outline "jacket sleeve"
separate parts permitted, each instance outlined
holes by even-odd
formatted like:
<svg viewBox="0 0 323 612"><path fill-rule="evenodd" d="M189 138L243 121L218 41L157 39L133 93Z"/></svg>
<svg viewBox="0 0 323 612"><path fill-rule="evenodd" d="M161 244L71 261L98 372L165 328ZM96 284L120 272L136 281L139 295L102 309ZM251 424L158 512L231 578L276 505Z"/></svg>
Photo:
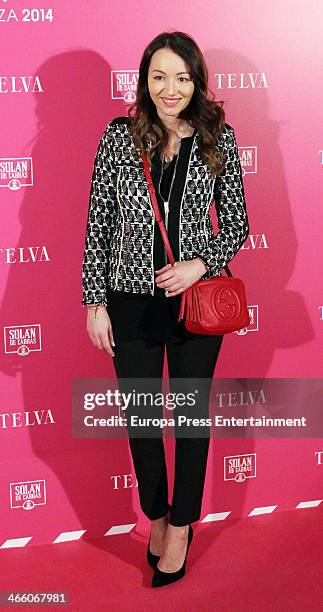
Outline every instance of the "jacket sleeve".
<svg viewBox="0 0 323 612"><path fill-rule="evenodd" d="M215 178L213 195L216 205L219 231L208 242L204 250L199 255L207 265L212 274L218 275L223 267L232 259L245 241L249 233L249 226L245 198L241 167L236 139L234 129L227 124L228 131L226 137L226 142L224 148L224 152L226 156L225 166L221 173Z"/></svg>
<svg viewBox="0 0 323 612"><path fill-rule="evenodd" d="M109 256L110 244L116 217L117 206L116 187L116 169L114 165L113 150L113 128L110 122L101 137L95 158L92 177L84 249L82 268L82 286L83 292L82 305L98 303L107 305L106 292L107 260Z"/></svg>

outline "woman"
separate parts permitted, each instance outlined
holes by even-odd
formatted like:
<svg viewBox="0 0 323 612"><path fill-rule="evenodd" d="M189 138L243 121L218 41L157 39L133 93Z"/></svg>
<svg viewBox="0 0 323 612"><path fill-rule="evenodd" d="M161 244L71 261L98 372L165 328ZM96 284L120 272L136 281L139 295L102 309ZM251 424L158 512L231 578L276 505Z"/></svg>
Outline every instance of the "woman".
<svg viewBox="0 0 323 612"><path fill-rule="evenodd" d="M188 333L183 321L177 321L182 292L199 279L217 276L238 251L248 236L249 229L238 149L233 128L225 123L222 105L207 96L208 73L202 53L192 38L182 32L165 33L156 37L145 50L140 64L136 103L131 106L127 117L119 117L109 123L101 139L94 165L82 272L83 286L83 306L88 307L87 330L94 345L112 355L117 377L155 379L160 389L165 346L173 391L178 379L187 379L202 391L197 409L200 417L208 414L208 395L223 337ZM146 558L154 569L152 586L166 585L184 576L186 557L193 534L191 523L199 519L200 515L210 436L182 437L176 428L175 474L172 504L168 503L167 473L162 434L128 436L138 483L141 508L152 523ZM159 207L165 223L176 263L172 267L168 262L158 223L155 219L140 153L141 148L146 151ZM212 200L216 201L219 230L215 237L209 211ZM198 384L203 378L204 386Z"/></svg>

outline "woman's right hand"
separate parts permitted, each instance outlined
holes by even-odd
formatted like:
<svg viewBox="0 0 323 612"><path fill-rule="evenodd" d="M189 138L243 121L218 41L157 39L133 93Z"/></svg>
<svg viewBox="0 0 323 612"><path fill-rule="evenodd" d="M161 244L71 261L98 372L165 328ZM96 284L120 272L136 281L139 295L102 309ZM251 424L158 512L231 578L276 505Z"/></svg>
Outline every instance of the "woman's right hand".
<svg viewBox="0 0 323 612"><path fill-rule="evenodd" d="M97 348L106 350L106 352L112 356L116 355L113 351L112 346L115 346L111 321L106 309L105 305L100 305L98 309L92 308L88 308L87 319L87 331L92 342ZM96 311L96 318L95 315L95 309Z"/></svg>

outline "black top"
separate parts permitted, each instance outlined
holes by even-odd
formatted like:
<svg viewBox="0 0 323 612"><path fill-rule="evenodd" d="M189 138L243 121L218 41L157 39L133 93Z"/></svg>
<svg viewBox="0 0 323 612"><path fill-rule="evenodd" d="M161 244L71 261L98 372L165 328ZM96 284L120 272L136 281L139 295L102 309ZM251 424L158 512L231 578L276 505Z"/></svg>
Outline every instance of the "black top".
<svg viewBox="0 0 323 612"><path fill-rule="evenodd" d="M131 339L148 338L159 341L170 339L174 342L182 342L188 337L197 338L201 335L191 333L186 330L184 321L177 322L182 294L171 297L165 297L165 288L158 287L155 283L153 296L149 294L138 294L117 291L107 288L107 308L111 321L116 342L120 339ZM184 185L185 181L183 174L187 172L188 164L195 133L193 135L182 139L180 151L163 170L163 175L161 179L161 155L157 151L152 159L151 174L158 203L162 216L165 222L163 201L159 195L168 201L173 172L177 163L172 192L169 205L168 224L168 235L175 261L179 259L178 239L180 203L182 196L175 187L175 183ZM165 264L165 248L158 223L155 224L153 257L154 257L154 270L161 269ZM160 193L158 188L160 178Z"/></svg>

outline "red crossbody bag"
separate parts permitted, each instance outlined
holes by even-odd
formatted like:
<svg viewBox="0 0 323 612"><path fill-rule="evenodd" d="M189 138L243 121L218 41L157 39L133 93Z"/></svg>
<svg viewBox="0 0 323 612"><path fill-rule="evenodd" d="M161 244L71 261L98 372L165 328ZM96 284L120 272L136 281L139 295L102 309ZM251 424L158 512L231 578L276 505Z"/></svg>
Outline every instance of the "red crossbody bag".
<svg viewBox="0 0 323 612"><path fill-rule="evenodd" d="M199 280L182 292L178 321L184 319L186 329L192 333L212 335L220 335L239 330L249 325L250 319L246 301L245 287L242 280L232 276L228 266L224 266L228 277L222 276ZM175 262L162 216L157 201L146 154L143 150L141 153L150 194L156 219L158 223L170 262L173 267Z"/></svg>

